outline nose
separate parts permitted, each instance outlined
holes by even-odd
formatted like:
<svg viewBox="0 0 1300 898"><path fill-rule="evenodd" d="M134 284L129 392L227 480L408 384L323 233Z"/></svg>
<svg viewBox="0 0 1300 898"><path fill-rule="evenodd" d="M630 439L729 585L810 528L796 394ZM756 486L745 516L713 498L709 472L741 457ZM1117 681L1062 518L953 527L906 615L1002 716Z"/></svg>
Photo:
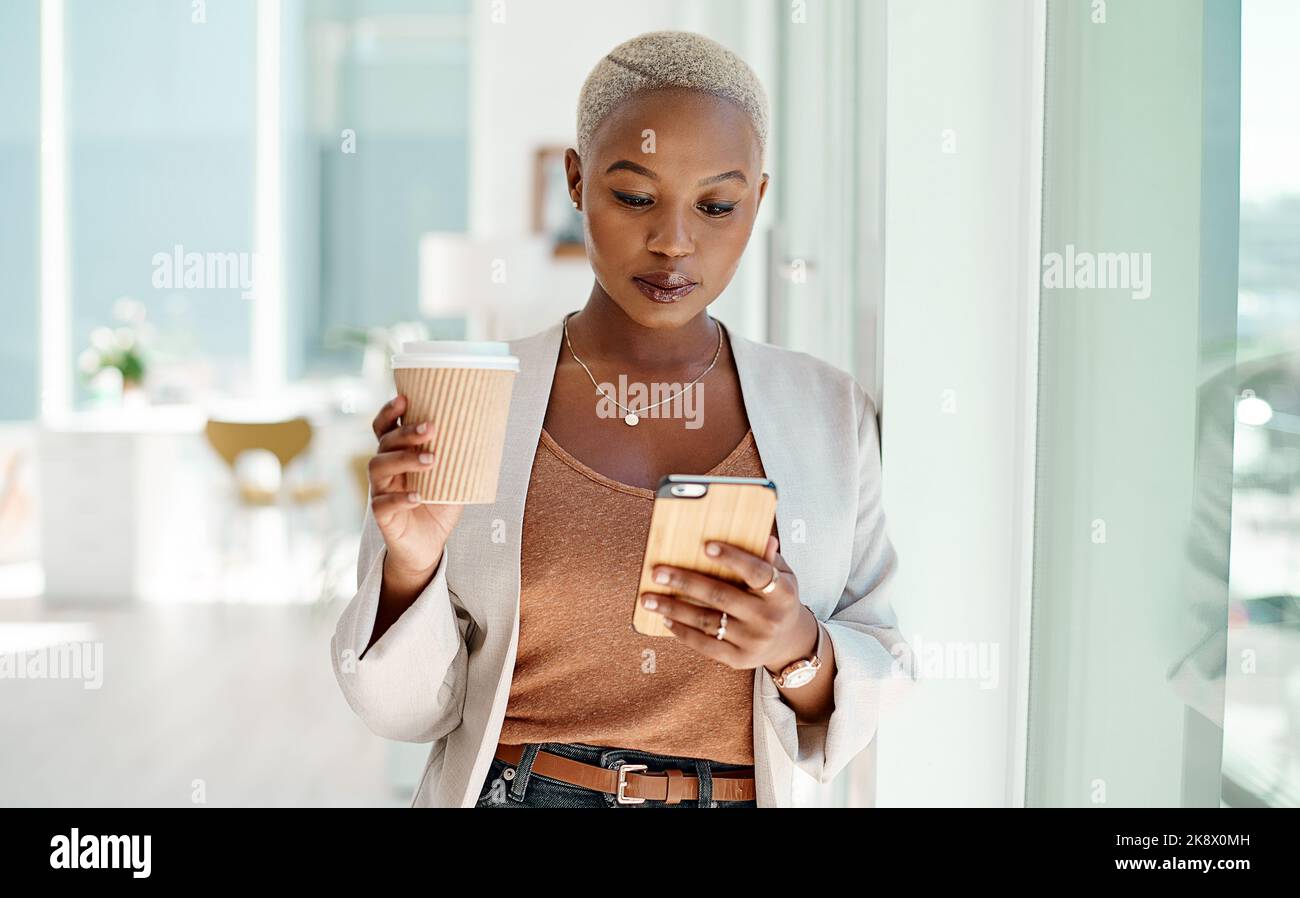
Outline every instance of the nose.
<svg viewBox="0 0 1300 898"><path fill-rule="evenodd" d="M694 252L694 245L689 214L665 204L660 204L654 215L650 216L650 231L647 241L647 249L654 253L674 258L688 255Z"/></svg>

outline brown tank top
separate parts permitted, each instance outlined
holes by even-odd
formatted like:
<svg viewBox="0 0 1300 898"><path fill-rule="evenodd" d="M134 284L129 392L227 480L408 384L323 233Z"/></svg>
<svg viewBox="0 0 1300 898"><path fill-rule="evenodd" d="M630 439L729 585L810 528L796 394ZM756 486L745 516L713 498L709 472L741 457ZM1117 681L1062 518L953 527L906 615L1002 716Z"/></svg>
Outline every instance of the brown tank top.
<svg viewBox="0 0 1300 898"><path fill-rule="evenodd" d="M754 670L733 668L701 655L670 637L647 637L632 630L631 621L654 501L652 490L618 482L590 468L569 454L543 429L535 457L525 506L521 554L520 630L514 670L500 741L511 745L538 742L576 742L739 764L753 764L752 709ZM752 429L724 460L706 474L765 477Z"/></svg>

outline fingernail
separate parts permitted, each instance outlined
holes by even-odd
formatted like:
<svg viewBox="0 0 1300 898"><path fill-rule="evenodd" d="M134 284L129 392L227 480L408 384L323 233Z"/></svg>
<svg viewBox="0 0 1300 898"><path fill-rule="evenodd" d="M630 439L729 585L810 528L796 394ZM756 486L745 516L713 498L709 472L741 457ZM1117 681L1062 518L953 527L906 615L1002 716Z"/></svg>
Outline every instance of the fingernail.
<svg viewBox="0 0 1300 898"><path fill-rule="evenodd" d="M670 576L667 571L659 571L654 578L655 582L659 584L666 584L669 582Z"/></svg>
<svg viewBox="0 0 1300 898"><path fill-rule="evenodd" d="M418 493L414 492L409 492L407 496L408 502L413 503L419 502L419 497Z"/></svg>
<svg viewBox="0 0 1300 898"><path fill-rule="evenodd" d="M715 557L719 555L721 550L717 543L711 542L706 544L706 554Z"/></svg>
<svg viewBox="0 0 1300 898"><path fill-rule="evenodd" d="M419 433L426 433L428 425L427 422L422 422L416 426L416 431Z"/></svg>
<svg viewBox="0 0 1300 898"><path fill-rule="evenodd" d="M655 597L651 595L648 595L643 598L643 605L648 609L653 609L657 607L658 603Z"/></svg>
<svg viewBox="0 0 1300 898"><path fill-rule="evenodd" d="M663 622L665 626L671 629L674 623L669 619L665 618Z"/></svg>
<svg viewBox="0 0 1300 898"><path fill-rule="evenodd" d="M433 459L433 454L426 452L419 455L419 461L423 464L428 464L432 463Z"/></svg>

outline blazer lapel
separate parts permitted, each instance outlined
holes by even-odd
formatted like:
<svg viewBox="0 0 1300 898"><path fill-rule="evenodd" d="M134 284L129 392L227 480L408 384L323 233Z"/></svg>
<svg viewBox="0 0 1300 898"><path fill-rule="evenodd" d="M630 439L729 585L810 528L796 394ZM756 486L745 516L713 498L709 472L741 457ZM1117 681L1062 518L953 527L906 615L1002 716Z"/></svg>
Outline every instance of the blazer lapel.
<svg viewBox="0 0 1300 898"><path fill-rule="evenodd" d="M807 425L806 411L787 404L788 388L782 391L776 376L777 368L762 358L766 347L728 330L747 416L766 477L777 485L778 497L776 519L780 554L793 571L807 570L805 534L806 509L803 491L793 489L799 461L788 436L799 432L800 424ZM762 680L769 676L761 666L755 669L752 692L753 714L753 741L757 806L762 807L786 807L791 805L792 765L786 757L774 730L761 710L763 703ZM810 585L805 581L800 581L801 593Z"/></svg>
<svg viewBox="0 0 1300 898"><path fill-rule="evenodd" d="M562 323L557 323L543 332L511 343L512 352L520 358L520 373L513 392L499 484L497 514L506 520L521 522L534 459L551 392L562 333Z"/></svg>
<svg viewBox="0 0 1300 898"><path fill-rule="evenodd" d="M512 353L520 359L520 371L513 388L495 504L468 505L448 544L450 558L448 586L455 594L464 576L478 594L494 598L482 613L510 626L518 611L521 576L520 567L524 510L531 473L552 386L562 332L562 321L539 333L509 343Z"/></svg>
<svg viewBox="0 0 1300 898"><path fill-rule="evenodd" d="M796 454L799 444L790 438L813 425L807 409L800 409L790 404L790 389L781 389L776 367L762 359L766 347L727 329L741 386L745 408L766 477L777 485L778 497L776 517L780 554L795 573L808 570L806 532L809 511L805 492L794 488L801 474L800 458ZM811 585L801 581L801 590Z"/></svg>

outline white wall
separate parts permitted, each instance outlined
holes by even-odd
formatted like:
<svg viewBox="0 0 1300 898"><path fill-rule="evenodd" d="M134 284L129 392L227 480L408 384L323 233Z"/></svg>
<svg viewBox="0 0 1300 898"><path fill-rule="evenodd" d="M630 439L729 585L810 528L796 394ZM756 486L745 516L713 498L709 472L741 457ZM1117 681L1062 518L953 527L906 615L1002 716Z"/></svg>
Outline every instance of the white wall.
<svg viewBox="0 0 1300 898"><path fill-rule="evenodd" d="M768 7L750 2L694 0L646 0L636 3L612 3L600 0L566 0L544 3L507 3L505 23L492 23L492 0L474 0L471 30L472 75L471 94L470 232L478 236L495 237L525 234L531 221L533 157L537 147L546 144L575 145L577 97L583 81L601 57L619 43L646 31L672 28L698 31L722 42L746 58L766 83L769 77ZM536 286L535 301L511 311L494 339L510 339L532 333L556 321L566 311L583 307L594 279L586 260L556 260ZM750 336L761 321L761 258L762 230L757 224L746 258L724 297L710 311Z"/></svg>
<svg viewBox="0 0 1300 898"><path fill-rule="evenodd" d="M1025 641L1031 508L1034 346L1038 228L1042 12L1038 0L990 0L976 4L907 0L888 7L884 354L882 422L885 504L892 538L900 555L900 624L924 663L927 649L983 649L998 662L995 688L982 688L979 677L960 678L952 667L925 681L912 700L883 723L879 745L878 806L1001 806L1019 803Z"/></svg>

